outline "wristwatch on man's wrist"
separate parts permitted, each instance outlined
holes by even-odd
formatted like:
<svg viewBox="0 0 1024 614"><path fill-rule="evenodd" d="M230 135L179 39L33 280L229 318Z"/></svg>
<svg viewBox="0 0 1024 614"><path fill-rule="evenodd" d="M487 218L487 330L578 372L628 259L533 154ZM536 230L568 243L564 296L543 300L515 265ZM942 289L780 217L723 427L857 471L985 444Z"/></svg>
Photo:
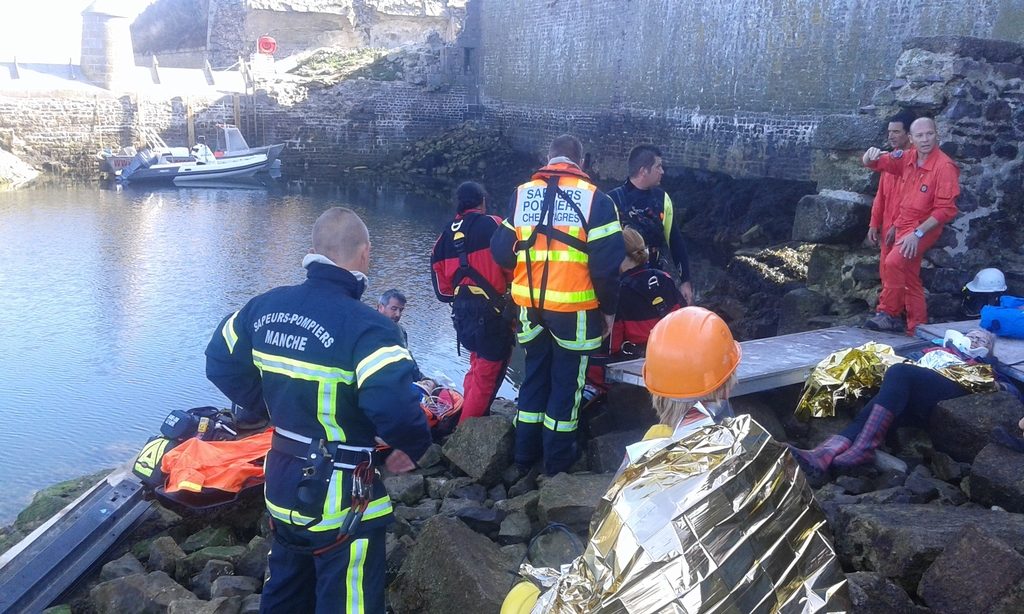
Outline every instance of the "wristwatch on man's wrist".
<svg viewBox="0 0 1024 614"><path fill-rule="evenodd" d="M918 227L917 229L915 229L913 233L916 237L920 239L924 237L926 233L922 232Z"/></svg>

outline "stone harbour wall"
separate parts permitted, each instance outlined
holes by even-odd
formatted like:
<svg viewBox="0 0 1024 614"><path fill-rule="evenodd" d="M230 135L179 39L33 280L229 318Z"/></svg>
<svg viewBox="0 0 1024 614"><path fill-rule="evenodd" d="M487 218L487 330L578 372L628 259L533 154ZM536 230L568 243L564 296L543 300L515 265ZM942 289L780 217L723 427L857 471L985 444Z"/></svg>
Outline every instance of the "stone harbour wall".
<svg viewBox="0 0 1024 614"><path fill-rule="evenodd" d="M286 176L305 175L313 179L331 178L339 168L379 163L417 141L464 122L467 108L464 89L457 87L435 92L401 82L376 82L361 80L303 93L298 101L279 91L251 96L238 95L163 98L129 95L99 94L21 95L0 91L0 147L51 173L88 178L96 175L95 155L100 149L143 144L140 129L152 129L173 147L188 144L188 122L191 114L196 136L205 136L209 144L216 144L218 123L234 123L237 102L239 126L251 145L285 142L286 148L281 157Z"/></svg>
<svg viewBox="0 0 1024 614"><path fill-rule="evenodd" d="M323 90L311 91L308 98L292 105L281 104L276 97L267 97L264 105L262 96L257 103L255 121L266 143L286 142L286 149L282 157L285 172L289 174L304 174L314 177L330 177L341 168L380 163L421 139L436 135L465 121L467 110L465 91L455 86L445 91L432 92L400 82L378 83L367 81L350 81Z"/></svg>
<svg viewBox="0 0 1024 614"><path fill-rule="evenodd" d="M212 63L216 66L227 66L253 52L257 37L266 34L273 36L278 43L279 55L286 55L323 46L337 46L353 49L364 47L390 47L423 41L429 31L437 32L449 40L454 37L465 15L465 0L209 0L207 44Z"/></svg>
<svg viewBox="0 0 1024 614"><path fill-rule="evenodd" d="M850 3L843 0L739 0L635 2L616 0L531 0L500 2L483 0L480 9L484 51L483 100L490 114L523 146L539 150L554 132L577 131L597 153L594 161L603 172L622 176L622 152L637 142L653 140L667 146L669 164L751 177L766 176L799 180L815 179L812 144L816 127L827 115L856 113L877 83L889 80L903 40L911 36L966 35L1022 41L1023 2L1019 0L987 0L973 4L969 12L959 0L920 0Z"/></svg>
<svg viewBox="0 0 1024 614"><path fill-rule="evenodd" d="M873 191L873 174L861 167L860 158L866 148L879 142L872 135L899 109L910 109L920 116L935 117L943 150L960 166L959 216L944 228L940 241L925 255L921 277L928 292L929 316L936 321L960 319L961 290L980 268L997 267L1006 274L1009 294L1024 295L1024 157L1020 145L1024 138L1024 44L963 37L932 37L908 40L895 66L894 78L878 86L863 114L834 121L817 139L818 159L831 165L831 189L805 198L798 209L793 239L821 244L812 255L807 275L809 287L829 300L807 294L801 305L814 305L820 314L831 299L831 313L841 315L857 302L873 308L879 286L877 248L857 248L866 231Z"/></svg>

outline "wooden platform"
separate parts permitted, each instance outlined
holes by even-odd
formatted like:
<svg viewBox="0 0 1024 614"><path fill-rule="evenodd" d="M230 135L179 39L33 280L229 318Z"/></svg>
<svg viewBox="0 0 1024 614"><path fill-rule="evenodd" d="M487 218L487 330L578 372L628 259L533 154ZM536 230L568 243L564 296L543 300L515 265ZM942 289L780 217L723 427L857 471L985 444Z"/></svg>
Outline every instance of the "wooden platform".
<svg viewBox="0 0 1024 614"><path fill-rule="evenodd" d="M1024 340L999 337L996 342L994 355L1008 368L1006 375L1016 380L1024 382ZM946 330L951 329L963 332L979 327L979 319L971 320L923 325L919 325L916 332L918 336L929 341L943 338Z"/></svg>
<svg viewBox="0 0 1024 614"><path fill-rule="evenodd" d="M842 326L742 342L742 359L737 371L738 383L731 396L739 396L804 382L811 369L832 352L873 341L892 346L897 354L904 355L927 346L925 339L872 331L856 327ZM607 381L643 386L642 367L643 359L608 364L606 374ZM1024 362L1024 343L1021 357Z"/></svg>

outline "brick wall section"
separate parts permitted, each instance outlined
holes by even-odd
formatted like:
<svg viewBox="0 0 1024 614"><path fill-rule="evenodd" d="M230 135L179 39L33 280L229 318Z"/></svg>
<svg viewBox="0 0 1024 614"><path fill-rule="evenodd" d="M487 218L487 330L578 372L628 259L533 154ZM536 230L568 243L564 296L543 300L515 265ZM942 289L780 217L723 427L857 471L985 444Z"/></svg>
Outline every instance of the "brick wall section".
<svg viewBox="0 0 1024 614"><path fill-rule="evenodd" d="M1024 5L1020 0L981 0L965 11L960 0L914 0L856 3L845 0L684 0L657 2L610 0L524 0L515 3L486 0L481 4L484 48L483 101L490 115L523 147L539 151L554 132L576 131L594 147L598 168L621 174L621 154L637 141L654 140L667 146L669 164L717 170L740 176L766 176L802 180L812 178L813 158L809 146L816 126L827 114L856 112L871 87L890 76L905 36L958 34L1021 40Z"/></svg>

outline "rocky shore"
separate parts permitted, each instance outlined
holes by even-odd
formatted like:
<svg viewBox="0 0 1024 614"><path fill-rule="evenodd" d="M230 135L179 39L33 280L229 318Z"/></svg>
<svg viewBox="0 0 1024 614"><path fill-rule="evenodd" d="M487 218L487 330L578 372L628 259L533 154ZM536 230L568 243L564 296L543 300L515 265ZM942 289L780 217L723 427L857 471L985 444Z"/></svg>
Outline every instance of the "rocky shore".
<svg viewBox="0 0 1024 614"><path fill-rule="evenodd" d="M816 490L816 498L827 516L838 555L847 574L856 613L1024 612L1024 457L987 442L995 426L1012 427L1024 414L1022 403L1004 392L969 396L940 403L927 429L896 428L875 465L833 478ZM592 515L620 462L626 445L639 439L654 417L644 392L634 387L615 386L607 403L588 414L584 453L572 472L549 478L519 473L511 463L514 406L509 400L496 400L491 416L466 423L442 444L433 446L414 473L383 478L395 504L396 519L387 536L388 597L394 613L497 612L522 562L557 567L578 555ZM271 538L259 496L229 508L202 515L155 505L152 517L63 603L50 612L115 613L150 612L235 614L257 612ZM778 439L809 447L841 429L850 416L799 422L793 417L799 386L734 399L734 410L750 414ZM541 531L555 522L568 530Z"/></svg>
<svg viewBox="0 0 1024 614"><path fill-rule="evenodd" d="M10 153L4 149L0 148L0 189L19 187L33 180L39 175L39 172L16 156Z"/></svg>

